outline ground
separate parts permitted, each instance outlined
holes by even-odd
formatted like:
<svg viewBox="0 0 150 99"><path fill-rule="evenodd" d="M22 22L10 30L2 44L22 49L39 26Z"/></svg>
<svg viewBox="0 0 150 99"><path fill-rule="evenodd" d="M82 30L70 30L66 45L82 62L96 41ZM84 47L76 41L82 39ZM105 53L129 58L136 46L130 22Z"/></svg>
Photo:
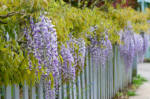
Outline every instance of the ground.
<svg viewBox="0 0 150 99"><path fill-rule="evenodd" d="M142 63L144 64L139 64L138 67L138 74L139 74L143 77L144 77L149 81L146 82L137 89L136 92L137 95L129 98L130 99L150 99L150 63Z"/></svg>

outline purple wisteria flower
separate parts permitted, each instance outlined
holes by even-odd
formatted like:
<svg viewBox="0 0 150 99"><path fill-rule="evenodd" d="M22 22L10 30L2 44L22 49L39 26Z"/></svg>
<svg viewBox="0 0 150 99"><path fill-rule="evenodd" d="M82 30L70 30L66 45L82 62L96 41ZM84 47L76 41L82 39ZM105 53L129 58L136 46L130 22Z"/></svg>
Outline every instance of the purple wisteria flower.
<svg viewBox="0 0 150 99"><path fill-rule="evenodd" d="M143 60L143 44L144 44L142 36L138 34L134 34L134 41L135 47L134 45L135 55L138 56L138 60L139 62Z"/></svg>
<svg viewBox="0 0 150 99"><path fill-rule="evenodd" d="M33 19L31 19L30 24L30 28L28 31L26 27L24 32L26 36L28 48L29 53L33 53L35 57L38 61L38 68L36 69L41 70L43 68L45 72L43 72L43 76L45 79L49 78L49 75L51 72L54 78L54 87L56 87L57 89L58 84L59 68L58 54L57 47L58 47L57 43L57 39L56 30L54 29L54 25L52 25L51 20L43 16L40 16L38 22L36 23L34 23ZM54 96L55 93L55 90L51 88L50 81L51 83L50 78L49 81L45 81L48 83L45 84L50 86L48 88L47 86L46 92L47 94L45 98L48 99L51 97L53 99L52 96ZM31 65L31 64L29 60L30 65L30 69L34 68ZM29 31L30 29L30 33ZM53 92L54 94L52 94Z"/></svg>
<svg viewBox="0 0 150 99"><path fill-rule="evenodd" d="M120 45L120 53L124 60L125 66L126 64L127 69L132 66L133 61L134 57L138 56L136 57L138 57L138 62L142 62L144 58L144 55L148 47L148 40L146 35L142 35L134 33L134 31L132 31L132 25L130 24L123 30L125 31L120 31L120 35L121 41L124 43Z"/></svg>
<svg viewBox="0 0 150 99"><path fill-rule="evenodd" d="M127 68L125 69L127 69L132 66L133 60L135 53L135 47L133 46L135 46L133 38L133 31L131 30L131 26L129 25L130 26L125 28L121 37L121 41L124 43L120 45L120 55L123 57L124 61L125 64Z"/></svg>
<svg viewBox="0 0 150 99"><path fill-rule="evenodd" d="M77 76L78 74L79 73L84 69L85 59L86 48L84 39L80 38L77 39L72 36L70 36L70 40L67 42L70 47L70 50L74 58L75 64L75 68Z"/></svg>
<svg viewBox="0 0 150 99"><path fill-rule="evenodd" d="M66 46L62 44L61 49L61 55L63 59L61 70L62 78L63 81L66 82L71 80L74 81L75 79L75 71L74 60L73 56L70 51L68 43Z"/></svg>
<svg viewBox="0 0 150 99"><path fill-rule="evenodd" d="M108 58L109 57L113 55L112 52L112 46L111 42L108 38L107 32L102 33L105 35L99 39L101 40L98 40L97 35L96 37L96 33L94 33L94 36L90 36L89 38L91 43L90 46L90 52L92 56L95 60L99 60L100 61L102 66L104 67Z"/></svg>

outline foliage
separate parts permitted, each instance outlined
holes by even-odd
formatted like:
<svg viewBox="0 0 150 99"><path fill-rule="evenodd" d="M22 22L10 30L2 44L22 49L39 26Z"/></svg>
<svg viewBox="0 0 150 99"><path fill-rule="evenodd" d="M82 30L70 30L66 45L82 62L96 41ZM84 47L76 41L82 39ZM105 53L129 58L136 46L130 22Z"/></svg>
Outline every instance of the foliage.
<svg viewBox="0 0 150 99"><path fill-rule="evenodd" d="M137 77L134 77L132 83L137 87L138 87L143 84L143 83L147 81L148 80L140 75L137 75Z"/></svg>
<svg viewBox="0 0 150 99"><path fill-rule="evenodd" d="M7 41L3 40L5 39L0 37L0 68L1 66L0 71L0 85L4 84L15 83L19 82L24 83L24 80L30 81L30 80L35 78L35 73L34 75L35 70L29 71L28 68L28 62L26 52L23 52L21 48L15 40ZM35 60L31 55L31 61L35 62ZM31 76L30 77L30 78L27 77Z"/></svg>
<svg viewBox="0 0 150 99"><path fill-rule="evenodd" d="M138 7L138 3L137 0L115 0L113 4L114 4L114 7L116 7L119 3L121 7L128 7L129 6L133 8L137 8Z"/></svg>
<svg viewBox="0 0 150 99"><path fill-rule="evenodd" d="M138 33L142 31L147 31L149 24L147 23L148 15L134 10L131 8L124 8L126 9L118 8L114 9L113 7L108 4L106 8L96 8L90 9L86 7L82 8L82 9L71 6L67 4L62 1L60 2L56 2L52 0L0 0L0 36L1 34L0 41L1 45L0 50L2 54L0 54L1 59L0 62L0 70L3 72L0 72L1 77L0 82L5 83L10 83L23 82L24 79L28 79L28 80L40 78L35 76L36 69L30 70L29 69L28 58L26 47L26 42L24 33L24 27L30 27L31 16L36 24L40 15L44 15L51 19L56 28L58 41L58 49L61 50L61 43L65 43L70 40L69 34L71 33L75 38L82 38L85 42L86 46L91 44L91 40L86 36L90 36L92 37L96 36L98 41L101 41L102 37L104 41L105 30L108 34L108 40L110 40L112 44L117 44L115 43L121 44L120 37L118 32L126 26L128 21L132 21L131 22L135 31ZM31 60L35 69L38 63L37 60L33 54L30 54ZM96 26L97 28L94 33L90 31L91 27L95 27ZM6 41L7 37L7 32L11 41ZM9 79L3 79L7 77Z"/></svg>
<svg viewBox="0 0 150 99"><path fill-rule="evenodd" d="M82 9L71 7L70 5L62 4L64 5L55 4L56 6L51 7L51 4L49 9L51 13L48 14L49 18L50 16L56 26L56 29L58 33L58 41L59 39L62 43L64 34L67 37L68 33L72 33L73 35L74 36L78 38L80 37L84 37L86 39L85 35L88 34L93 35L90 31L89 33L89 28L92 26L97 26L96 34L100 37L103 32L107 29L109 34L109 38L113 43L118 42L119 38L117 32L122 29L126 26L128 21L132 21L131 22L135 31L138 33L142 31L147 31L149 26L149 25L147 22L147 15L143 13L139 12L136 11L131 8L121 9L120 8L116 9L113 8L108 6L107 11L104 11L98 8L91 9L85 8L81 10ZM66 38L67 41L68 38ZM63 28L60 28L61 27Z"/></svg>
<svg viewBox="0 0 150 99"><path fill-rule="evenodd" d="M150 62L150 58L145 58L144 61L145 62L149 63Z"/></svg>
<svg viewBox="0 0 150 99"><path fill-rule="evenodd" d="M116 96L112 99L127 99L130 97L128 96L133 96L137 95L135 91L135 90L145 82L147 81L145 78L140 75L135 76L137 77L133 77L133 79L132 84L131 84L127 87L125 88L121 91L116 94Z"/></svg>
<svg viewBox="0 0 150 99"><path fill-rule="evenodd" d="M128 96L135 96L137 94L133 91L128 91L127 95L128 93Z"/></svg>
<svg viewBox="0 0 150 99"><path fill-rule="evenodd" d="M118 6L123 7L121 8L125 7L129 7L136 8L138 7L138 3L137 0L79 0L81 1L77 0L72 1L68 0L62 0L64 1L71 4L73 6L82 8L85 7L93 8L94 6L99 7L105 6L106 3L108 3L112 5L112 6L116 8Z"/></svg>
<svg viewBox="0 0 150 99"><path fill-rule="evenodd" d="M127 96L135 96L136 94L135 89L137 88L143 84L143 83L147 81L145 78L140 75L137 75L137 76L133 78L132 85L132 86L134 89L130 90L129 89L127 94L129 95Z"/></svg>
<svg viewBox="0 0 150 99"><path fill-rule="evenodd" d="M0 50L1 54L0 55L1 59L0 60L0 84L19 83L24 83L24 79L25 80L29 83L35 83L36 79L40 78L38 77L40 76L35 75L36 70L35 69L36 63L37 65L37 61L34 57L33 54L27 55L26 44L26 43L24 40L24 34L22 28L23 30L24 26L29 24L29 22L28 20L31 16L36 18L36 16L38 16L40 12L39 9L47 6L44 6L46 0L45 1L41 0L1 0L0 3L0 41L1 45ZM29 70L29 66L28 61L30 55L30 61L32 61L33 66L33 70Z"/></svg>

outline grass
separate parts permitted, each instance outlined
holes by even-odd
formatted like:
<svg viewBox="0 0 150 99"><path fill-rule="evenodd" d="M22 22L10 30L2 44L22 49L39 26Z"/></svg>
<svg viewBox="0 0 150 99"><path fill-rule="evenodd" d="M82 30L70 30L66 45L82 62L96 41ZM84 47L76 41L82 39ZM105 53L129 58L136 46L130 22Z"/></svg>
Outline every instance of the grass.
<svg viewBox="0 0 150 99"><path fill-rule="evenodd" d="M128 89L127 95L130 96L135 96L136 95L135 91L129 90Z"/></svg>
<svg viewBox="0 0 150 99"><path fill-rule="evenodd" d="M132 82L135 87L139 87L141 85L145 82L147 82L146 78L143 77L139 75L136 76L138 77L134 77Z"/></svg>
<svg viewBox="0 0 150 99"><path fill-rule="evenodd" d="M137 76L133 78L132 84L131 84L127 87L122 90L123 91L118 92L114 98L112 99L127 99L130 97L128 96L133 96L137 95L136 92L135 92L137 88L143 84L143 83L147 81L145 78L140 75L137 75Z"/></svg>
<svg viewBox="0 0 150 99"><path fill-rule="evenodd" d="M145 62L149 63L150 62L150 58L145 58L144 61Z"/></svg>

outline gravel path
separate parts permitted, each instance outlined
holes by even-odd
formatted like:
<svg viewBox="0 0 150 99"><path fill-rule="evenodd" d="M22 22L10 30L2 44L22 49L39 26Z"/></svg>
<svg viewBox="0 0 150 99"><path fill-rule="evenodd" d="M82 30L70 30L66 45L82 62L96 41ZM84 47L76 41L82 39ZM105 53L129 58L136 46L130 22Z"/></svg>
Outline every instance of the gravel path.
<svg viewBox="0 0 150 99"><path fill-rule="evenodd" d="M131 99L150 99L150 62L149 64L147 63L142 63L144 64L139 64L138 69L138 74L139 74L143 77L144 77L149 81L147 82L146 82L137 89L136 94L138 95L128 98Z"/></svg>

